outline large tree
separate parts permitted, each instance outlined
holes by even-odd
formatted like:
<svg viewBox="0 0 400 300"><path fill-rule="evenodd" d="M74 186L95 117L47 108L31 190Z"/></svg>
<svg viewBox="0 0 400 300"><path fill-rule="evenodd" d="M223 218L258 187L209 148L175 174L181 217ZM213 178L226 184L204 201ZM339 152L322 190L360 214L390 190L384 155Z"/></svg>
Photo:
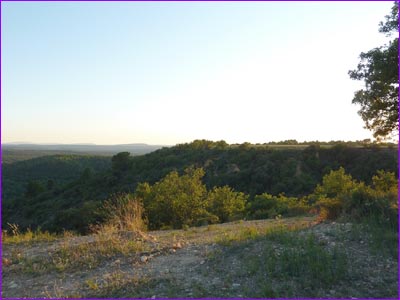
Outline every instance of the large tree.
<svg viewBox="0 0 400 300"><path fill-rule="evenodd" d="M379 31L389 36L396 35L396 37L386 45L371 50L365 53L360 53L360 62L355 70L349 71L350 78L357 80L362 80L366 83L364 88L356 92L352 102L361 105L359 113L365 123L367 129L372 130L374 137L380 139L388 136L398 129L398 31L398 2L395 2L390 14L385 17L385 22L381 22L379 26Z"/></svg>

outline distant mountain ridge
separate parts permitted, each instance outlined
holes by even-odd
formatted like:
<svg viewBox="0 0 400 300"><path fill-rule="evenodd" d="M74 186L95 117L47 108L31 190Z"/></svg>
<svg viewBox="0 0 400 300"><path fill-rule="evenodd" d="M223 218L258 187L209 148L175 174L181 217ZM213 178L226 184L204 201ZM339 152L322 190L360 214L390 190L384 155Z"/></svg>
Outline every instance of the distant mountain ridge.
<svg viewBox="0 0 400 300"><path fill-rule="evenodd" d="M3 150L30 150L53 151L67 151L78 152L99 153L112 155L123 151L129 152L133 155L139 155L148 153L159 149L166 146L162 145L151 145L143 143L120 144L112 145L81 144L46 144L16 143L5 143L1 145Z"/></svg>

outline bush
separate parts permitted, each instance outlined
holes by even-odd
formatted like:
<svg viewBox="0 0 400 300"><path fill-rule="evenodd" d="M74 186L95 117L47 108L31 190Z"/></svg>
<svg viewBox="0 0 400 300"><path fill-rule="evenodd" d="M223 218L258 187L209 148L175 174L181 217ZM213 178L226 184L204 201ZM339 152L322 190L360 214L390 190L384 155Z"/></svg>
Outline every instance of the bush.
<svg viewBox="0 0 400 300"><path fill-rule="evenodd" d="M101 210L105 213L106 224L113 227L119 231L143 231L147 229L147 222L144 216L144 211L143 206L140 200L136 198L131 194L116 194L109 199L105 201Z"/></svg>
<svg viewBox="0 0 400 300"><path fill-rule="evenodd" d="M248 204L247 209L248 216L251 218L258 219L273 218L279 215L286 216L296 216L306 214L310 210L310 206L306 203L305 199L300 199L293 197L286 197L283 193L278 196L274 196L266 193L260 195L256 195L253 200Z"/></svg>
<svg viewBox="0 0 400 300"><path fill-rule="evenodd" d="M356 221L360 221L371 217L385 221L397 222L398 211L397 196L397 181L394 176L394 173L379 171L377 175L372 177L372 186L366 186L363 182L357 183L351 179L351 175L346 175L343 168L340 169L324 176L322 185L318 185L314 193L311 197L317 198L316 206L320 210L319 220L332 220L337 219L340 215Z"/></svg>
<svg viewBox="0 0 400 300"><path fill-rule="evenodd" d="M316 196L317 202L321 198L340 198L341 196L349 194L351 191L357 184L352 178L351 175L346 175L344 168L340 167L337 171L331 171L330 173L325 175L322 180L322 185L317 185L314 191L313 195Z"/></svg>
<svg viewBox="0 0 400 300"><path fill-rule="evenodd" d="M209 192L208 197L209 212L217 216L220 222L225 222L234 220L242 217L247 199L247 197L244 193L236 192L228 186L222 187L216 187L211 191Z"/></svg>
<svg viewBox="0 0 400 300"><path fill-rule="evenodd" d="M319 211L319 215L318 217L319 221L328 220L334 220L338 218L341 215L342 211L342 202L340 199L324 198L323 198L318 201Z"/></svg>
<svg viewBox="0 0 400 300"><path fill-rule="evenodd" d="M346 198L344 202L343 213L351 218L359 221L367 217L373 217L381 220L394 222L397 221L398 211L397 198L397 194L390 191L384 192L375 190L362 184L359 188L355 189L350 196Z"/></svg>
<svg viewBox="0 0 400 300"><path fill-rule="evenodd" d="M170 173L158 182L151 186L147 184L139 184L135 194L142 195L144 200L144 205L148 216L150 228L156 229L167 226L171 226L174 228L181 228L184 224L190 226L194 225L201 219L207 216L206 205L207 207L206 199L207 193L206 188L201 180L204 175L203 169L188 168L181 177L176 170Z"/></svg>

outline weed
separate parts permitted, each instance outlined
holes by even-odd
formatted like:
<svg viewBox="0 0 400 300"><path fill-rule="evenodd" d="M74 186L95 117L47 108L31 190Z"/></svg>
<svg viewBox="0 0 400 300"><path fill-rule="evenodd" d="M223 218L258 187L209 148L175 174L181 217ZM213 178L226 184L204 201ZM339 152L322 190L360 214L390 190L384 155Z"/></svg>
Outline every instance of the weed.
<svg viewBox="0 0 400 300"><path fill-rule="evenodd" d="M301 235L294 228L302 226L281 225L277 226L272 226L267 229L257 231L252 227L244 228L237 233L235 239L226 233L220 242L224 247L224 257L213 255L207 258L216 272L224 272L226 265L239 264L235 273L236 279L241 278L243 294L247 297L290 297L303 295L308 296L319 296L320 291L328 289L348 278L348 260L347 255L340 247L327 248L321 245L313 234Z"/></svg>
<svg viewBox="0 0 400 300"><path fill-rule="evenodd" d="M33 231L29 228L23 233L21 233L17 224L12 224L8 223L9 230L4 230L3 229L2 236L2 244L16 244L34 242L41 242L45 241L46 242L56 240L57 236L46 231L42 232L39 227L37 230ZM7 232L10 231L11 235Z"/></svg>
<svg viewBox="0 0 400 300"><path fill-rule="evenodd" d="M207 229L205 230L210 231L212 231L216 229L216 226L214 225L207 225Z"/></svg>
<svg viewBox="0 0 400 300"><path fill-rule="evenodd" d="M86 284L89 289L94 290L98 290L99 288L99 284L98 286L97 280L89 279L85 281Z"/></svg>

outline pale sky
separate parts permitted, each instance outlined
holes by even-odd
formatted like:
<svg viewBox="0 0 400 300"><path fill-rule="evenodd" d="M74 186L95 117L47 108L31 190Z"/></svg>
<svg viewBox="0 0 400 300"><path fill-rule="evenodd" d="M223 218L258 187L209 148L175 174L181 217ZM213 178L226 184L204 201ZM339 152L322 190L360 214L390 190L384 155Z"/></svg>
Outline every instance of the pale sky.
<svg viewBox="0 0 400 300"><path fill-rule="evenodd" d="M21 141L39 143L87 143L106 144L139 143L172 145L197 139L224 140L230 143L260 143L290 139L305 140L358 140L372 137L357 112L359 107L351 103L354 92L363 85L348 78L348 71L357 67L360 52L384 45L389 39L378 31L378 25L390 11L393 2L371 2L166 2L69 2L2 2L1 26L2 76L1 113L2 143Z"/></svg>

